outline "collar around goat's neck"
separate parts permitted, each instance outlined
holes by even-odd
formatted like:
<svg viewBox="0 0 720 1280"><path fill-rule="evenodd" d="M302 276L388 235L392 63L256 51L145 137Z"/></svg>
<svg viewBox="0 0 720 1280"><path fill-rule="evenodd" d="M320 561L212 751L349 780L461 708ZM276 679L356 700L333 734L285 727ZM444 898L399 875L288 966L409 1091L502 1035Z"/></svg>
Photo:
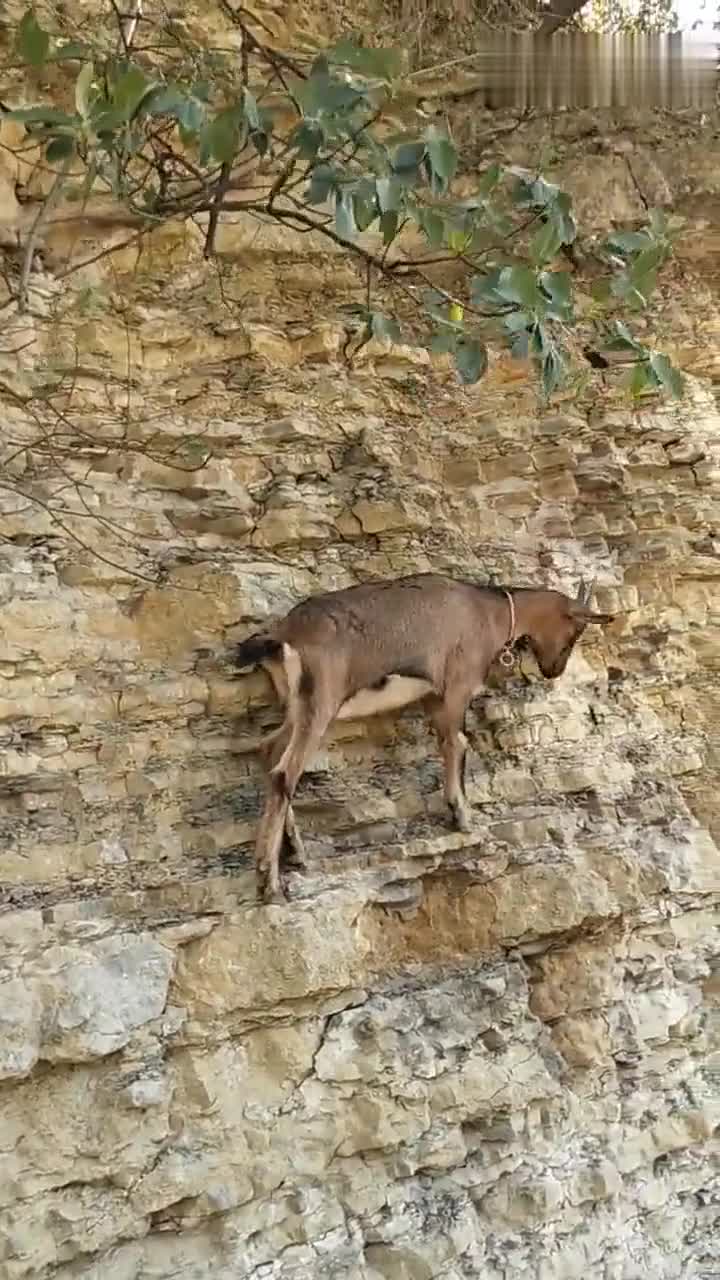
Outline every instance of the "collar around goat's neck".
<svg viewBox="0 0 720 1280"><path fill-rule="evenodd" d="M500 653L499 658L500 664L507 668L513 666L515 658L513 650L516 640L516 613L514 600L512 594L505 589L504 594L508 602L510 618L510 626L508 638L505 643Z"/></svg>

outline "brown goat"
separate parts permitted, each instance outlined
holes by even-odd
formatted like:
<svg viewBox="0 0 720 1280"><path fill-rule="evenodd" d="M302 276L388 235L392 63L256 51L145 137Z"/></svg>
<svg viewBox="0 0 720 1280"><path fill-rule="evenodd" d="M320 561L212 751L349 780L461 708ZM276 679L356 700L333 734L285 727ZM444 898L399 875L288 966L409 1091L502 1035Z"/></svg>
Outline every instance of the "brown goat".
<svg viewBox="0 0 720 1280"><path fill-rule="evenodd" d="M333 720L360 719L423 700L438 739L445 770L445 797L457 830L471 830L464 785L464 768L467 743L463 730L468 704L482 688L494 659L512 665L514 644L525 637L543 675L551 680L562 674L576 642L588 623L609 623L613 615L593 613L589 607L592 588L581 584L575 601L557 590L487 587L434 574L424 574L393 580L376 582L314 596L299 604L264 633L254 635L238 646L234 659L240 669L260 664L270 675L286 713L282 726L260 744L269 766L269 786L255 846L259 896L268 903L285 900L280 877L280 855L284 840L289 846L285 864L301 870L306 863L291 804L300 777Z"/></svg>

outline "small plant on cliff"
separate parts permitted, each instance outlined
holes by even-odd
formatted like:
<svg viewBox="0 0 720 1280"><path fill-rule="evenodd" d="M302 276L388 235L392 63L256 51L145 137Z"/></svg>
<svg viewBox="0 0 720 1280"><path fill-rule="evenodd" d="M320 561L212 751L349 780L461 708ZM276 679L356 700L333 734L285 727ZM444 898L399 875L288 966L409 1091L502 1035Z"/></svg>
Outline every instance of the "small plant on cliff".
<svg viewBox="0 0 720 1280"><path fill-rule="evenodd" d="M460 159L447 126L417 110L399 53L348 40L292 56L279 52L256 16L223 0L219 6L232 34L231 47L201 43L186 22L165 12L150 18L140 6L125 14L110 0L111 25L73 41L51 31L28 9L17 31L17 52L29 71L60 65L73 77L66 109L47 101L5 111L6 117L23 123L39 164L52 173L49 189L27 240L16 300L24 307L36 239L59 197L84 202L105 191L142 232L170 220L194 218L206 226L205 256L214 255L218 222L227 213L306 232L356 261L362 272L362 300L344 312L350 346L356 351L373 337L416 342L453 359L462 382L474 383L486 372L488 342L502 342L517 358L534 362L546 396L566 381L573 357L583 350L591 365L601 369L618 359L629 366L625 382L634 396L651 389L681 395L682 378L665 355L647 346L628 328L632 313L643 310L671 253L674 229L662 213L652 213L647 227L616 233L604 244L580 244L569 195L537 173L495 162L459 195ZM589 270L594 279L584 292L573 287Z"/></svg>

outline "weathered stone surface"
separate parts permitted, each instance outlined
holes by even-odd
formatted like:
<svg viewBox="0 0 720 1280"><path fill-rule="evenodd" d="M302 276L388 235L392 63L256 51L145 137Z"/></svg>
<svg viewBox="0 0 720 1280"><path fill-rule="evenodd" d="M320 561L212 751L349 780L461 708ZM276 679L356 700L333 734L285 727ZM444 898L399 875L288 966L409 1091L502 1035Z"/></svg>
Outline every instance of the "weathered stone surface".
<svg viewBox="0 0 720 1280"><path fill-rule="evenodd" d="M37 1061L79 1062L113 1053L127 1045L133 1032L163 1013L173 964L173 954L150 936L118 934L82 947L75 945L52 945L22 967L22 977L10 978L0 985L0 1071L3 1077L27 1075Z"/></svg>
<svg viewBox="0 0 720 1280"><path fill-rule="evenodd" d="M514 129L491 145L522 164L549 145L591 228L644 211L626 156L652 198L686 204L693 230L678 246L686 276L679 306L661 304L651 323L697 377L685 402L629 409L609 392L540 410L523 367L495 356L480 388L460 389L446 365L413 348L374 341L348 366L335 304L360 297L365 283L339 253L301 234L234 219L219 226L220 273L207 270L200 225L166 226L110 258L100 253L127 234L62 208L46 234L45 270L31 273L32 312L8 322L21 357L2 371L4 428L15 450L11 473L41 499L36 508L1 494L0 893L0 1275L19 1280L442 1280L708 1278L720 1269L717 1227L720 805L717 485L720 419L710 383L717 370L717 215L701 206L718 187L713 138L692 139L687 121L647 120L630 153L624 125L571 114ZM256 906L251 858L262 778L251 748L278 719L264 675L230 676L229 647L310 592L427 569L567 588L595 576L597 606L620 615L604 633L588 629L562 681L546 685L526 653L509 675L498 670L468 716L473 833L461 837L446 826L435 744L419 712L334 727L299 788L296 807L310 859L287 908ZM70 411L107 446L39 474L31 452L38 426L22 405L38 369L75 355L72 327L50 334L41 322L61 284L52 273L68 254L99 257L77 279L100 290L99 310L76 327L81 360ZM37 209L16 200L18 178L42 193L47 174L0 151L0 239L9 247ZM483 162L489 118L465 98L451 107L459 141ZM224 18L192 0L182 21L236 41ZM70 524L61 529L42 504L80 483ZM263 7L280 46L296 37L297 14ZM209 461L197 469L175 453L192 437ZM118 420L138 447L121 448Z"/></svg>

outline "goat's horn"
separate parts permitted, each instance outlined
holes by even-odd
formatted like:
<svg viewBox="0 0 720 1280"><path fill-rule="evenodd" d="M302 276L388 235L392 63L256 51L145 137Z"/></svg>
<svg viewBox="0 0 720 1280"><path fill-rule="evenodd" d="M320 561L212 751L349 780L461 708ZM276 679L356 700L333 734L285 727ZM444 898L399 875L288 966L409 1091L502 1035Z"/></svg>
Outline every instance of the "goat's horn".
<svg viewBox="0 0 720 1280"><path fill-rule="evenodd" d="M585 584L584 579L581 579L579 583L576 599L576 602L580 604L585 604Z"/></svg>
<svg viewBox="0 0 720 1280"><path fill-rule="evenodd" d="M584 603L585 605L589 605L591 601L593 594L595 586L596 579L592 579L589 583L586 588Z"/></svg>

